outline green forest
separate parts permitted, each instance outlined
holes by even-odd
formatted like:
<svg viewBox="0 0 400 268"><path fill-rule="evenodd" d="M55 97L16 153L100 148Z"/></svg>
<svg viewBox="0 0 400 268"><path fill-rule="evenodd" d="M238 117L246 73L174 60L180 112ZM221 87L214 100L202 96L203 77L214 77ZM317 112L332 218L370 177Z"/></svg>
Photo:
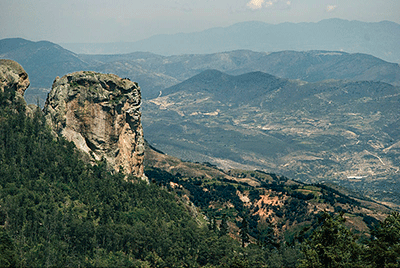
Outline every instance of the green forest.
<svg viewBox="0 0 400 268"><path fill-rule="evenodd" d="M370 238L361 240L344 225L343 212L333 214L321 212L311 231L305 230L292 241L277 240L267 228L262 235L257 234L254 219L242 211L238 237L231 236L232 216L225 214L213 213L204 206L206 198L216 198L211 195L205 196L192 206L185 201L180 193L160 183L180 179L175 176L155 170L147 173L151 183L108 170L106 161L100 161L94 165L85 162L72 143L53 135L39 108L29 113L24 102L15 98L15 92L0 92L0 267L400 267L400 214L395 212L372 228ZM231 192L230 186L223 186L215 184L214 189L229 196ZM191 188L189 183L184 187Z"/></svg>

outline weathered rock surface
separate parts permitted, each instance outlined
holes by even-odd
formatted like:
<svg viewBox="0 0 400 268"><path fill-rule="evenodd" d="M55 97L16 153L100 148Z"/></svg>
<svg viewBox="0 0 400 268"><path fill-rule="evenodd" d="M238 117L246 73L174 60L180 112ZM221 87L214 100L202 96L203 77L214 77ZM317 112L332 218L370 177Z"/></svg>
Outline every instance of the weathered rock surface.
<svg viewBox="0 0 400 268"><path fill-rule="evenodd" d="M100 160L104 157L114 170L119 171L123 168L123 172L139 177L144 177L143 165L144 151L144 141L140 110L141 100L141 93L137 83L124 79L112 74L103 74L85 71L65 75L61 78L56 78L46 101L44 112L48 123L57 134L64 136L68 141L73 141L78 148L91 156L92 160Z"/></svg>
<svg viewBox="0 0 400 268"><path fill-rule="evenodd" d="M20 64L12 60L0 59L0 92L9 91L15 91L17 96L23 98L25 90L29 87L30 83L28 75Z"/></svg>

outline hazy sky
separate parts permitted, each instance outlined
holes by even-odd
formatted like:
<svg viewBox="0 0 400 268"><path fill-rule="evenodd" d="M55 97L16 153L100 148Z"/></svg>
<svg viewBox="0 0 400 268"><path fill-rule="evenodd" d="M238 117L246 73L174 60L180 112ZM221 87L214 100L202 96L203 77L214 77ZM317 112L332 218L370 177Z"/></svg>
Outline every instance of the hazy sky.
<svg viewBox="0 0 400 268"><path fill-rule="evenodd" d="M329 18L338 18L371 22L386 20L400 23L400 0L139 0L88 0L84 1L72 0L0 0L0 39L12 37L20 37L35 41L46 40L58 43L81 42L102 42L135 41L149 37L156 34L200 31L211 27L228 26L238 22L254 20L275 24L285 22L316 22Z"/></svg>

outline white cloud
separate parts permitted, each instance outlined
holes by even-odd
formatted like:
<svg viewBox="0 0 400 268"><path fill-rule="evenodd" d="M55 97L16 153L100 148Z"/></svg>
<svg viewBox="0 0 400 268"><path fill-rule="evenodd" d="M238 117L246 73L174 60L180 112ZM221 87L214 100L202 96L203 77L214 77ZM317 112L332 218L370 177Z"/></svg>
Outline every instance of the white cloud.
<svg viewBox="0 0 400 268"><path fill-rule="evenodd" d="M262 7L262 6L264 2L264 0L251 0L248 4L247 2L247 7L248 7L254 10L257 9L263 8Z"/></svg>
<svg viewBox="0 0 400 268"><path fill-rule="evenodd" d="M268 8L275 7L279 9L286 9L286 8L291 6L291 1L283 0L251 0L251 1L247 3L247 7L248 7L254 10L264 8Z"/></svg>
<svg viewBox="0 0 400 268"><path fill-rule="evenodd" d="M335 10L337 7L337 5L328 5L326 9L327 12L331 12Z"/></svg>

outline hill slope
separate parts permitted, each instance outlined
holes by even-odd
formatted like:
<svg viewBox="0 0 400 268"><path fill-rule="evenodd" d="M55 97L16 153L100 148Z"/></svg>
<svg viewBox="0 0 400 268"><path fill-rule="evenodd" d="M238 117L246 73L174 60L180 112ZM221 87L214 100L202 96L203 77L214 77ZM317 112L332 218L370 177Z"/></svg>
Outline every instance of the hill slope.
<svg viewBox="0 0 400 268"><path fill-rule="evenodd" d="M151 179L164 186L173 189L179 194L187 198L206 213L209 218L221 219L224 214L237 226L231 224L233 236L240 226L239 219L244 217L248 219L252 237L260 239L266 239L264 231L272 227L275 231L275 242L286 240L288 242L293 241L302 227L316 225L318 215L323 211L337 212L344 211L349 219L348 224L353 230L362 236L366 235L373 222L384 218L389 211L388 207L340 188L320 184L314 185L308 185L274 174L257 171L235 170L223 171L208 163L201 163L184 162L174 157L166 155L156 150L149 144L146 148L146 173Z"/></svg>

